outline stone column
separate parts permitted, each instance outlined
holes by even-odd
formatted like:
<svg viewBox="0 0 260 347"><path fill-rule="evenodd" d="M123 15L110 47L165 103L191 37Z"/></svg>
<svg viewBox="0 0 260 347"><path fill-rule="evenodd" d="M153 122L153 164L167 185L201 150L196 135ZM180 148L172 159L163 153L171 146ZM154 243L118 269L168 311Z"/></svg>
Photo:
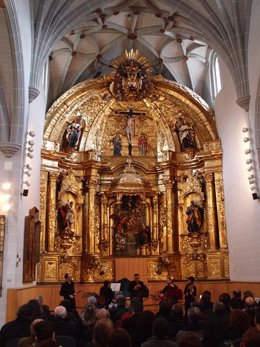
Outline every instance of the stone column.
<svg viewBox="0 0 260 347"><path fill-rule="evenodd" d="M213 173L209 173L205 175L206 187L206 195L207 197L206 206L207 226L209 235L210 243L210 249L215 250L217 245L216 244L216 228L215 207L215 199L214 192L213 177Z"/></svg>
<svg viewBox="0 0 260 347"><path fill-rule="evenodd" d="M173 253L174 249L173 238L173 203L172 184L172 180L171 182L170 180L165 182L166 192L166 203L167 211L166 209L167 227L167 252L169 253Z"/></svg>
<svg viewBox="0 0 260 347"><path fill-rule="evenodd" d="M58 174L57 172L50 172L49 175L49 184L48 195L49 207L47 219L48 227L48 252L52 252L54 251L55 239L55 234L57 230L56 206L56 181Z"/></svg>
<svg viewBox="0 0 260 347"><path fill-rule="evenodd" d="M217 172L216 174L215 172L215 184L217 212L218 226L220 249L225 249L228 247L227 244L226 225L225 220L224 199L223 181L221 172Z"/></svg>

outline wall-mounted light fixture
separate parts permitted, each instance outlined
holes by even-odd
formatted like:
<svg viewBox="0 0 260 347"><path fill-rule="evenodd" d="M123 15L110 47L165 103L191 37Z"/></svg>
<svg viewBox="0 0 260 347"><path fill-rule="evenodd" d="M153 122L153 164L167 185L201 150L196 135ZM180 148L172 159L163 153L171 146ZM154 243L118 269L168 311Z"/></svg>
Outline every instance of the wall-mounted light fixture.
<svg viewBox="0 0 260 347"><path fill-rule="evenodd" d="M243 127L241 132L247 135L243 138L244 143L249 147L244 150L245 155L250 156L252 157L247 158L245 162L248 166L247 171L251 173L248 177L249 188L252 192L252 196L254 200L259 199L259 196L257 190L257 178L255 172L256 172L255 167L255 165L253 157L253 147L251 142L250 129L247 127Z"/></svg>

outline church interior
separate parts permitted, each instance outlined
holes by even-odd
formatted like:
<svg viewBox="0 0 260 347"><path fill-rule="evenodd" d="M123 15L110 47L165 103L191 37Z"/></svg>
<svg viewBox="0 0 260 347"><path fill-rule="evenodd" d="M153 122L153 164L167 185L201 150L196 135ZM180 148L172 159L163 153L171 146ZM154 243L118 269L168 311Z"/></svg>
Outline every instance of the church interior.
<svg viewBox="0 0 260 347"><path fill-rule="evenodd" d="M215 0L194 1L182 0L111 0L107 1L63 0L28 1L2 0L0 4L0 34L2 47L0 57L0 250L0 326L15 318L18 307L40 294L53 311L60 301L59 289L66 273L71 273L77 292L77 307L84 307L87 292L98 292L104 281L116 282L126 279L131 281L137 272L149 289L150 296L146 301L147 308L158 305L155 294L163 288L166 278L171 276L182 290L188 277L193 275L199 293L208 288L215 299L223 292L251 290L260 298L259 255L260 206L259 171L260 137L260 49L258 42L260 2L256 0L219 1Z"/></svg>

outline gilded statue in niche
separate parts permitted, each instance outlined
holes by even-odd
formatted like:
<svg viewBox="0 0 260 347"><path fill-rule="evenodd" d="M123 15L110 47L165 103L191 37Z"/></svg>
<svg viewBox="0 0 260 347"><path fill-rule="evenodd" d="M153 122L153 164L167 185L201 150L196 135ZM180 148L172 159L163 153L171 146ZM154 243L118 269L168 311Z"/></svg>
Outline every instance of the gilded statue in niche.
<svg viewBox="0 0 260 347"><path fill-rule="evenodd" d="M176 122L175 125L175 132L177 133L181 147L182 151L183 150L196 147L195 142L195 135L193 127L187 123L184 119L179 118Z"/></svg>
<svg viewBox="0 0 260 347"><path fill-rule="evenodd" d="M148 142L147 136L143 133L142 133L140 137L138 139L138 145L140 156L145 156L148 152L150 148L150 146Z"/></svg>
<svg viewBox="0 0 260 347"><path fill-rule="evenodd" d="M114 145L114 150L113 155L116 156L121 156L122 142L122 141L121 137L119 133L115 133L117 134L112 138L113 147Z"/></svg>
<svg viewBox="0 0 260 347"><path fill-rule="evenodd" d="M74 232L75 213L74 209L74 205L73 201L71 201L67 200L65 203L61 201L59 207L58 205L57 217L60 234L62 234L66 232L70 234Z"/></svg>
<svg viewBox="0 0 260 347"><path fill-rule="evenodd" d="M186 222L187 224L187 228L189 232L199 232L203 223L204 213L204 209L199 206L198 202L191 201L190 207L189 205L186 212L187 217Z"/></svg>
<svg viewBox="0 0 260 347"><path fill-rule="evenodd" d="M60 150L65 150L78 149L82 132L85 123L82 115L80 115L72 122L68 124L62 138Z"/></svg>

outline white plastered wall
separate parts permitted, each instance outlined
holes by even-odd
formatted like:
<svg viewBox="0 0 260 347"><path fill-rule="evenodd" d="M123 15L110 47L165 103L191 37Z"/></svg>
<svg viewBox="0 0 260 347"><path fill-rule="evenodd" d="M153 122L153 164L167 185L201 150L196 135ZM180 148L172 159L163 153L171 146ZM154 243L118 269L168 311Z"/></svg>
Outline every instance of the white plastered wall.
<svg viewBox="0 0 260 347"><path fill-rule="evenodd" d="M232 281L260 281L260 254L259 250L260 242L259 234L260 230L260 204L259 200L253 200L248 180L249 173L247 170L249 166L246 162L246 160L253 157L245 154L245 150L249 147L249 142L245 143L242 139L249 134L241 132L243 127L248 127L248 113L236 104L236 95L233 81L229 72L224 64L220 62L222 89L215 101L214 107L218 132L221 139L223 150L223 173L224 185L225 207L228 240L230 256L230 277Z"/></svg>

